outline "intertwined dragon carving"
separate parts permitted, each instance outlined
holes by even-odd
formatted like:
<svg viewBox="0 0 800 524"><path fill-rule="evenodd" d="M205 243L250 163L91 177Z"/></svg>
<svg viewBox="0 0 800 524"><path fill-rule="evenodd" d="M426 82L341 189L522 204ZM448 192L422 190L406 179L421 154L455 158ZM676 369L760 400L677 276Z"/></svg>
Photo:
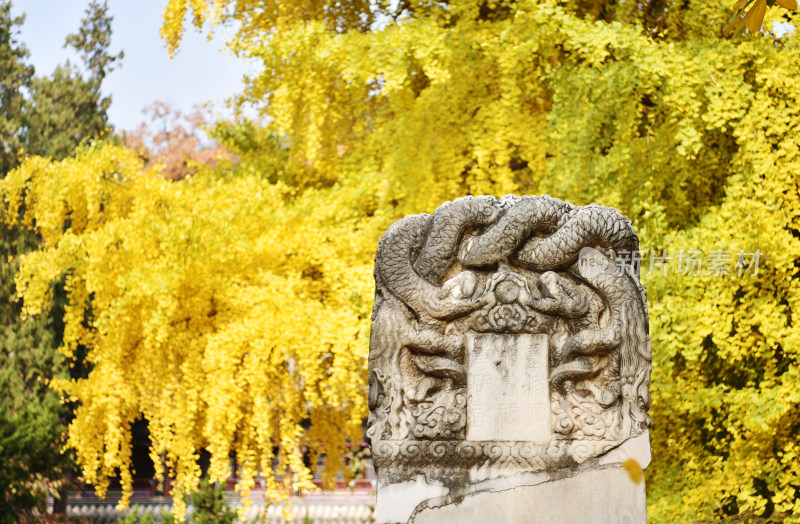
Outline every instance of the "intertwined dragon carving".
<svg viewBox="0 0 800 524"><path fill-rule="evenodd" d="M465 335L472 332L539 333L548 334L553 431L562 448L565 440L597 439L596 453L644 431L649 425L650 348L646 300L636 273L615 263L620 254L638 251L638 239L629 221L615 209L594 204L579 207L545 196L464 197L440 206L432 215L413 215L398 221L382 236L375 260L376 294L370 348L369 438L376 442L459 440L465 439L466 405Z"/></svg>

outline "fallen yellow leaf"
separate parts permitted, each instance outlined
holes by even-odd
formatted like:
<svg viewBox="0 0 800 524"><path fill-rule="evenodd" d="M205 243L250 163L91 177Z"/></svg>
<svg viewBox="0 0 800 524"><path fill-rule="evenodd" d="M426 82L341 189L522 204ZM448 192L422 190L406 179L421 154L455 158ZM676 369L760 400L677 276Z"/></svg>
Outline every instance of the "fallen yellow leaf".
<svg viewBox="0 0 800 524"><path fill-rule="evenodd" d="M644 471L635 459L631 458L622 463L622 467L627 471L631 479L634 483L639 484L644 481Z"/></svg>

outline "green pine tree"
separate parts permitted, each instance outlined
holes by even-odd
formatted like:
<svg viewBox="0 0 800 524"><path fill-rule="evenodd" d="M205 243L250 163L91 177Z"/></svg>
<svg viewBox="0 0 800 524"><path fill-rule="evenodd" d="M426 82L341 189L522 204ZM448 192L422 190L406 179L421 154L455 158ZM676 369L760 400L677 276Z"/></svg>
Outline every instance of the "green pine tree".
<svg viewBox="0 0 800 524"><path fill-rule="evenodd" d="M34 68L24 62L29 54L26 48L18 40L18 27L24 22L24 16L12 17L10 12L11 6L8 2L0 4L0 70L2 77L0 84L0 173L4 175L19 162L19 153L23 146L24 113L27 105L23 92L30 84L34 74Z"/></svg>
<svg viewBox="0 0 800 524"><path fill-rule="evenodd" d="M51 378L68 374L67 363L56 349L61 339L63 312L59 306L61 296L56 295L50 317L22 320L20 314L22 305L17 297L14 282L17 267L16 256L37 247L39 239L29 231L0 225L0 524L29 519L34 508L42 509L48 493L65 493L65 475L72 467L70 456L61 452L60 448L69 413L57 394L47 386ZM0 178L16 167L24 154L37 154L60 159L69 155L79 143L102 134L108 127L106 112L111 98L102 96L100 88L106 74L122 56L108 54L111 21L106 4L93 1L89 6L78 33L68 36L66 44L76 48L84 62L85 74L69 63L58 67L51 77L35 76L34 68L26 62L29 52L18 39L19 29L25 18L11 16L11 2L0 2ZM0 205L0 224L5 210Z"/></svg>
<svg viewBox="0 0 800 524"><path fill-rule="evenodd" d="M82 59L87 76L83 75L79 68L69 63L59 65L51 77L35 77L30 84L30 96L25 117L25 144L27 153L61 159L71 154L75 147L83 141L95 138L108 130L107 111L112 98L102 96L101 85L107 73L112 71L124 55L123 51L113 56L109 52L112 18L108 13L107 3L92 1L89 5L78 32L67 37L65 46L74 48Z"/></svg>
<svg viewBox="0 0 800 524"><path fill-rule="evenodd" d="M193 493L192 498L192 502L194 510L191 516L191 522L194 524L232 524L237 516L236 512L229 507L224 497L223 488L218 488L211 484L204 477L201 481L199 490Z"/></svg>

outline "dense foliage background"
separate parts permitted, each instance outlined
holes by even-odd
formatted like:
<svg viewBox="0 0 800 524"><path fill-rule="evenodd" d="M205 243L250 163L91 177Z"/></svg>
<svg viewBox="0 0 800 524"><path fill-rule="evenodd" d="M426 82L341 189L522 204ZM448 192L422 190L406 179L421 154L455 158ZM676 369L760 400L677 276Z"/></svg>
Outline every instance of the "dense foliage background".
<svg viewBox="0 0 800 524"><path fill-rule="evenodd" d="M119 470L124 485L130 478L130 424L142 415L150 422L153 463L177 476L178 491L198 486L200 449L211 451L211 479L227 478L231 450L244 466L240 486L246 494L259 468L268 473L276 445L281 468L295 473L269 482L270 496L310 487L299 446L310 442L336 467L345 438L359 438L365 402L372 259L381 231L407 213L432 212L441 202L467 194L546 193L577 204L596 202L616 207L632 219L647 251L641 273L648 290L653 348L653 462L647 473L649 515L654 522L757 517L792 520L800 511L800 368L800 327L793 322L800 312L800 49L791 30L797 23L795 12L756 1L753 8L766 10L763 30L725 35L734 15L729 4L716 0L630 2L581 0L343 2L311 0L292 2L171 0L164 11L163 38L176 53L187 17L200 29L228 23L234 30L231 49L263 64L234 103L258 108L264 121L211 124L219 155L152 162L159 156L101 141L79 147L69 159L31 157L0 184L8 224L33 228L41 237L41 248L20 258L16 282L27 315L47 312L56 283L63 282L66 298L62 352L68 359L85 347L89 376L55 383L78 406L67 435L85 477L103 488ZM694 272L681 265L689 253L700 252L706 265ZM749 262L761 252L759 271L741 271L745 253ZM773 31L775 21L787 22L781 35Z"/></svg>

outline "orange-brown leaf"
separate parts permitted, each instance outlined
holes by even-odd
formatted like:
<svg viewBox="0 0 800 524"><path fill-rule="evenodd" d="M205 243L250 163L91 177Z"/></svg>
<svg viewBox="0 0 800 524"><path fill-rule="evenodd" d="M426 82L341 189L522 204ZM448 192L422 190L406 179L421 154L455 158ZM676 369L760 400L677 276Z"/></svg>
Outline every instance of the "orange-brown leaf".
<svg viewBox="0 0 800 524"><path fill-rule="evenodd" d="M746 17L741 15L737 14L734 18L732 22L724 29L724 34L729 35L740 31L746 21Z"/></svg>
<svg viewBox="0 0 800 524"><path fill-rule="evenodd" d="M792 10L796 10L797 8L797 1L795 0L776 0L776 4L786 9Z"/></svg>
<svg viewBox="0 0 800 524"><path fill-rule="evenodd" d="M748 31L753 34L760 30L763 22L767 7L766 0L755 0L757 1L745 17L748 18L747 25Z"/></svg>

